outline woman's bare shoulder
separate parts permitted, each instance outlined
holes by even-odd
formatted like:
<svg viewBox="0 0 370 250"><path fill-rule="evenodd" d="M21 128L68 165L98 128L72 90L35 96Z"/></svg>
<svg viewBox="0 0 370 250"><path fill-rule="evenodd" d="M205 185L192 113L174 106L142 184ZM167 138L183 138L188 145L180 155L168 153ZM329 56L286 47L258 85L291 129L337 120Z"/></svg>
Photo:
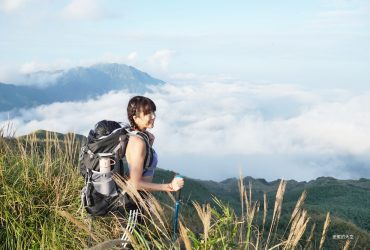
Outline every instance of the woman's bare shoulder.
<svg viewBox="0 0 370 250"><path fill-rule="evenodd" d="M129 138L128 144L134 146L138 146L138 147L140 146L145 147L145 143L143 139L138 136L133 135L132 134Z"/></svg>
<svg viewBox="0 0 370 250"><path fill-rule="evenodd" d="M136 136L130 136L129 139L127 146L126 152L126 156L128 161L130 165L132 165L134 164L130 161L133 159L137 157L138 156L142 157L146 154L146 150L145 143L140 137Z"/></svg>

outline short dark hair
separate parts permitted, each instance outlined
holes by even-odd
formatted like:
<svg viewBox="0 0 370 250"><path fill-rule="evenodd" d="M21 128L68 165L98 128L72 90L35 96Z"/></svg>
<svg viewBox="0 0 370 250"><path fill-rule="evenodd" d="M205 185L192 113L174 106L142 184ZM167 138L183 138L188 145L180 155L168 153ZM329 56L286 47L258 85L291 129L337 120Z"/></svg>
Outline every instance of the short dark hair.
<svg viewBox="0 0 370 250"><path fill-rule="evenodd" d="M133 118L134 115L138 116L142 111L145 115L156 111L156 106L154 102L150 99L146 97L142 96L134 96L129 100L127 108L127 116L129 121L132 128L137 128L137 126Z"/></svg>

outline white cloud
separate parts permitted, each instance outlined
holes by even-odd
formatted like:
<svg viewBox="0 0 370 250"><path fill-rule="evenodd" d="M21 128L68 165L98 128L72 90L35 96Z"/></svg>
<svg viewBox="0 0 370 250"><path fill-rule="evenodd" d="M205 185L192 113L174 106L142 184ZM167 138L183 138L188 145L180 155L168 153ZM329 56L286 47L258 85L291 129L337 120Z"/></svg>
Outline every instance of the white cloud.
<svg viewBox="0 0 370 250"><path fill-rule="evenodd" d="M21 110L19 115L10 121L15 125L18 135L26 134L39 129L51 130L64 133L71 132L81 133L86 135L96 122L103 119L108 119L122 121L124 117L123 110L129 99L133 95L123 91L121 92L114 92L103 95L98 99L90 100L86 102L75 102L55 103L48 105L43 105L30 109ZM0 115L3 120L7 120L7 113Z"/></svg>
<svg viewBox="0 0 370 250"><path fill-rule="evenodd" d="M43 71L52 70L54 67L49 64L44 64L33 61L29 62L28 62L21 65L20 69L20 73L23 74L28 74L40 71Z"/></svg>
<svg viewBox="0 0 370 250"><path fill-rule="evenodd" d="M299 153L324 153L343 152L360 155L370 150L370 134L367 130L370 125L370 93L353 97L343 102L327 102L319 97L315 93L284 85L259 85L236 83L211 83L180 85L167 84L162 87L154 88L154 93L149 95L157 102L158 114L156 131L160 134L159 138L161 150L173 153L181 152L188 153L207 153L228 154L235 153L239 154L272 153L284 154ZM84 103L79 102L61 103L40 106L30 110L24 110L15 120L19 126L18 133L26 133L35 129L49 128L62 132L67 132L71 130L82 133L96 121L105 118L122 120L124 116L122 111L126 102L132 94L124 92L112 92L97 99ZM89 119L80 121L77 117L84 117L91 113L95 114ZM279 109L286 106L286 101L289 106L294 106L295 110ZM197 138L208 138L201 141ZM172 134L170 138L166 138L168 134Z"/></svg>
<svg viewBox="0 0 370 250"><path fill-rule="evenodd" d="M24 4L25 0L0 0L0 10L4 12L9 13L15 11L21 7Z"/></svg>
<svg viewBox="0 0 370 250"><path fill-rule="evenodd" d="M67 70L73 66L73 62L69 60L63 59L65 60L59 60L52 63L45 63L34 61L27 62L21 65L20 66L17 73L12 75L13 77L9 79L10 83L17 85L25 85L43 87L49 85L54 84L57 79L63 72L63 71Z"/></svg>
<svg viewBox="0 0 370 250"><path fill-rule="evenodd" d="M63 18L74 20L94 20L102 18L104 15L102 6L100 5L98 0L72 0L69 5L68 5L63 9L61 13Z"/></svg>
<svg viewBox="0 0 370 250"><path fill-rule="evenodd" d="M181 85L168 84L153 88L154 92L145 94L157 103L157 120L153 131L156 136L156 147L166 167L175 163L174 168L199 178L196 167L203 167L212 173L208 178L222 178L212 171L215 164L219 168L233 165L234 177L238 174L239 169L234 169L237 164L248 164L248 174L266 178L290 178L301 179L313 178L324 175L330 175L342 178L355 177L364 173L370 175L370 169L366 169L357 175L346 168L347 155L369 164L369 159L365 157L370 151L370 92L358 95L336 90L323 92L313 92L287 85L269 84L255 84L208 82ZM38 129L46 129L61 132L72 131L86 135L96 122L102 119L126 121L125 108L128 101L134 94L122 91L109 93L97 99L86 102L55 103L21 111L20 115L11 119L17 128L17 134L23 134ZM272 168L267 176L260 175ZM342 169L340 173L334 173L338 168ZM5 121L7 113L1 115ZM298 166L300 171L293 172ZM194 167L189 169L189 163Z"/></svg>
<svg viewBox="0 0 370 250"><path fill-rule="evenodd" d="M110 53L105 53L102 58L103 63L104 62L111 63L117 63L133 65L137 62L138 58L138 54L136 51L132 51L127 55L118 55L114 53L108 52Z"/></svg>
<svg viewBox="0 0 370 250"><path fill-rule="evenodd" d="M148 61L149 65L155 68L159 68L160 70L165 71L167 70L171 59L174 53L174 51L166 49L162 49L164 50L159 50L149 57Z"/></svg>
<svg viewBox="0 0 370 250"><path fill-rule="evenodd" d="M128 60L131 61L135 61L136 60L138 55L136 51L129 53L129 55L127 57Z"/></svg>
<svg viewBox="0 0 370 250"><path fill-rule="evenodd" d="M370 132L367 131L370 126L370 93L366 93L362 95L354 97L344 103L327 103L316 106L296 118L287 121L288 125L295 128L294 133L303 139L305 144L316 151L325 152L329 151L336 152L344 152L353 155L363 155L370 151Z"/></svg>
<svg viewBox="0 0 370 250"><path fill-rule="evenodd" d="M105 53L103 56L103 60L104 62L115 63L127 63L127 56L117 55L113 53L108 52L110 53Z"/></svg>
<svg viewBox="0 0 370 250"><path fill-rule="evenodd" d="M199 74L188 72L178 72L180 73L175 73L170 75L169 78L172 81L177 83L181 83L186 82L184 83L194 82L192 83L199 82L231 82L235 83L237 81L235 78L228 75L222 74L214 75L216 74Z"/></svg>
<svg viewBox="0 0 370 250"><path fill-rule="evenodd" d="M36 61L32 61L24 63L20 65L19 72L21 74L28 74L37 72L42 71L50 71L61 70L65 70L72 67L76 65L74 62L68 59L61 59L51 63L47 63Z"/></svg>
<svg viewBox="0 0 370 250"><path fill-rule="evenodd" d="M167 140L163 149L172 152L205 153L214 152L218 154L249 154L262 153L267 154L314 153L331 153L335 151L346 152L352 154L361 154L370 149L370 133L365 130L370 124L370 111L365 108L370 105L366 98L370 95L350 99L343 103L326 102L317 97L317 93L307 92L290 86L276 85L259 85L208 83L180 86L166 85L161 92L156 92L155 99L161 101L158 105L161 113L166 114L163 118L159 115L160 130L163 135L172 134L171 139ZM281 108L286 106L294 110Z"/></svg>
<svg viewBox="0 0 370 250"><path fill-rule="evenodd" d="M18 77L19 73L15 66L8 65L4 64L0 64L0 82L5 83L11 83Z"/></svg>
<svg viewBox="0 0 370 250"><path fill-rule="evenodd" d="M334 1L328 1L329 5L329 8L318 12L315 19L311 20L311 25L318 29L333 29L338 28L343 32L343 28L348 29L344 31L351 31L350 29L361 27L362 28L368 27L370 23L370 19L368 17L370 13L370 4L366 1L350 1L336 0Z"/></svg>

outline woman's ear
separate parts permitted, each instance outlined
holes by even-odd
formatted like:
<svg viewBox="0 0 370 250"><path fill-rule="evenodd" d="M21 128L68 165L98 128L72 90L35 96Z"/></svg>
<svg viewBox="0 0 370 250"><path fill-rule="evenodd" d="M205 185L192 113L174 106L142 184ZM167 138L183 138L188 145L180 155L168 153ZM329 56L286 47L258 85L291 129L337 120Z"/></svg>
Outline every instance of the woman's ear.
<svg viewBox="0 0 370 250"><path fill-rule="evenodd" d="M133 119L135 122L136 124L137 122L137 121L139 118L140 117L135 115L134 114Z"/></svg>

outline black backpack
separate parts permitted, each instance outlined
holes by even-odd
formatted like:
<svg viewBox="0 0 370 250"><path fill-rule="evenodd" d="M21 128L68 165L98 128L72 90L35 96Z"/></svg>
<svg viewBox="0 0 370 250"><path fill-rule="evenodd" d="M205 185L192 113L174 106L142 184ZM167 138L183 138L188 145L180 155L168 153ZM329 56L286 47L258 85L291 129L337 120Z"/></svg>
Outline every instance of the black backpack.
<svg viewBox="0 0 370 250"><path fill-rule="evenodd" d="M104 120L97 123L94 130L90 130L86 143L81 148L79 160L80 168L80 172L85 178L85 185L81 191L81 198L83 206L89 214L96 216L103 216L116 207L117 200L121 197L127 200L126 193L119 188L112 178L114 173L118 174L124 177L126 173L123 162L128 141L131 134L135 134L143 138L147 147L147 152L144 164L144 168L150 167L152 158L151 149L147 135L141 132L136 132L132 131L127 127L122 127L118 122ZM110 172L104 173L100 173L99 160L102 153L110 153L109 157L115 162Z"/></svg>

